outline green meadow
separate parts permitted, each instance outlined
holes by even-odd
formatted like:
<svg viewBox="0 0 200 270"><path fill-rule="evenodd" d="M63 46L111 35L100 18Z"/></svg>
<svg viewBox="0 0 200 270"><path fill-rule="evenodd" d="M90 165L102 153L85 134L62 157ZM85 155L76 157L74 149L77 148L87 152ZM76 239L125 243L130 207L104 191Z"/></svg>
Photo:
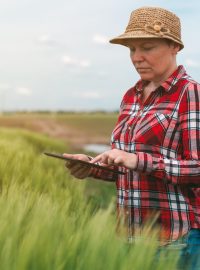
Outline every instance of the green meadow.
<svg viewBox="0 0 200 270"><path fill-rule="evenodd" d="M0 128L0 151L1 155L0 162L0 270L59 270L63 269L76 270L91 270L95 269L118 270L127 270L166 269L175 270L177 255L173 253L168 255L170 259L166 259L166 254L156 255L158 244L156 237L156 232L152 230L149 224L145 229L142 237L137 239L134 244L128 244L125 238L117 234L115 227L116 222L115 211L115 183L106 183L92 179L78 180L70 176L63 161L44 156L43 151L66 152L73 148L61 140L31 131L13 128ZM62 116L59 121L65 121Z"/></svg>

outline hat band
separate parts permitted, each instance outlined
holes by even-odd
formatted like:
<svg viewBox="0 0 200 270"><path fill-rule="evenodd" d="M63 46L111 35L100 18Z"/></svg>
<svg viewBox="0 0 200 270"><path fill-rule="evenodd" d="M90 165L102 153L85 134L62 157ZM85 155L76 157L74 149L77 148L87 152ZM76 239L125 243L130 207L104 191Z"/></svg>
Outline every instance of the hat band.
<svg viewBox="0 0 200 270"><path fill-rule="evenodd" d="M163 38L167 38L175 40L180 43L182 44L181 40L177 37L177 35L171 33L169 29L164 26L164 24L159 21L156 21L152 24L147 24L143 27L145 28L139 27L132 27L131 23L127 28L125 32L125 34L137 32L142 32L147 34L151 34L158 37Z"/></svg>
<svg viewBox="0 0 200 270"><path fill-rule="evenodd" d="M170 33L170 31L169 29L165 27L163 23L159 21L154 21L154 23L152 24L145 24L144 28L139 27L135 27L131 24L130 23L126 30L127 34L129 32L140 31L145 31L145 32L159 36L161 36L161 37L165 35ZM133 30L134 28L134 31Z"/></svg>

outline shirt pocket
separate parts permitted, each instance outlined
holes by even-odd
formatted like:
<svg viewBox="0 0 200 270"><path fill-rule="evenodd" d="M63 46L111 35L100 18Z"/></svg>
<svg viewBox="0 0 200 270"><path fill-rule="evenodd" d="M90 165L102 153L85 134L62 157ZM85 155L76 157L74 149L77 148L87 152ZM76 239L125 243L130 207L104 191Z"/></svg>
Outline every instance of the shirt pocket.
<svg viewBox="0 0 200 270"><path fill-rule="evenodd" d="M171 115L164 114L160 113L156 113L152 114L147 114L141 119L139 124L133 133L134 135L133 137L135 142L144 143L142 144L158 145L162 145L164 139L166 135L171 119Z"/></svg>

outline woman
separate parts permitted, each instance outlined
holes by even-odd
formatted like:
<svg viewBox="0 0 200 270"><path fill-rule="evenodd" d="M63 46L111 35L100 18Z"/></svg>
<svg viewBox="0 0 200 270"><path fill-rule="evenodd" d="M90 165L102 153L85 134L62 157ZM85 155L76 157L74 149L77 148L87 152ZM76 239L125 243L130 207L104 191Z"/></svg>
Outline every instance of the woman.
<svg viewBox="0 0 200 270"><path fill-rule="evenodd" d="M118 122L113 132L111 141L112 149L103 153L92 159L91 163L99 162L106 165L117 166L127 174L118 176L97 169L93 170L75 165L72 163L67 166L76 178L83 178L90 176L116 182L118 194L118 206L119 216L123 218L124 225L127 226L128 236L131 240L136 230L152 215L157 215L157 222L161 229L161 238L171 242L181 238L187 234L187 246L184 251L184 259L189 254L193 264L193 269L200 269L194 254L200 254L200 114L200 85L188 76L183 66L177 66L176 55L184 46L181 40L181 27L179 18L171 12L162 8L150 7L143 7L132 12L127 28L123 34L109 42L126 46L130 49L130 55L133 65L141 78L132 88L127 91L122 100ZM90 158L84 155L66 155L70 157L89 161Z"/></svg>

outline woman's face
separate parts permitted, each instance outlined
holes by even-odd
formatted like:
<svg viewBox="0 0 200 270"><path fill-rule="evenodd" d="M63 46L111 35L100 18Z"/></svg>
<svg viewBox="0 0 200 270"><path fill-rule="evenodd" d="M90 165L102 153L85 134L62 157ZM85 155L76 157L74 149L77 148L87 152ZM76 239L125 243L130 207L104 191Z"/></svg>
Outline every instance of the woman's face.
<svg viewBox="0 0 200 270"><path fill-rule="evenodd" d="M131 60L136 70L139 74L142 80L152 81L155 82L159 82L167 79L173 72L177 68L176 63L176 55L179 50L179 46L172 42L168 42L164 39L153 39L146 38L142 39L138 39L132 40L128 47L130 48L130 54Z"/></svg>

